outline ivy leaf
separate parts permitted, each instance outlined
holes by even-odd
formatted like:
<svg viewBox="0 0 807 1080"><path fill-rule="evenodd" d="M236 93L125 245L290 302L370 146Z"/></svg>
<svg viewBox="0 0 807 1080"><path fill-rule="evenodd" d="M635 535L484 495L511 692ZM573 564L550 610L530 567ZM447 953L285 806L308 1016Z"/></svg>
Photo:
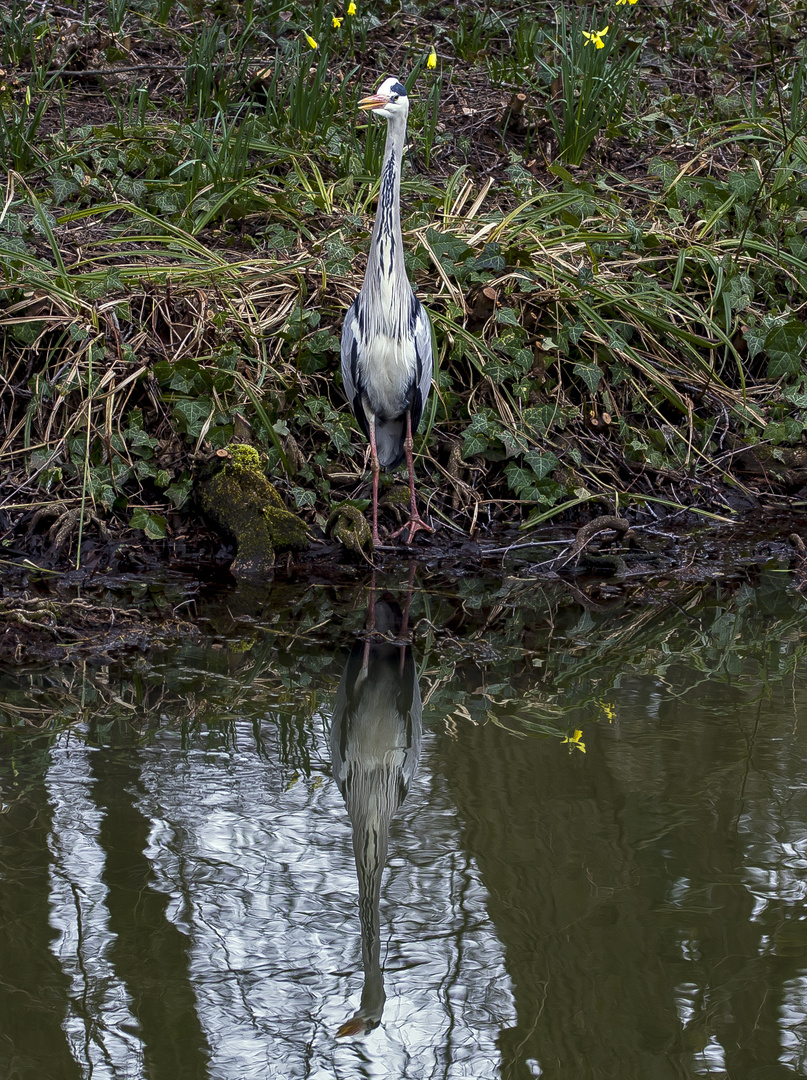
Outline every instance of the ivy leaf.
<svg viewBox="0 0 807 1080"><path fill-rule="evenodd" d="M576 363L573 370L575 375L582 378L591 393L594 394L597 390L602 378L602 372L598 365L594 364L586 365L588 364Z"/></svg>
<svg viewBox="0 0 807 1080"><path fill-rule="evenodd" d="M765 332L753 326L748 326L744 329L743 334L749 350L749 358L752 359L760 353L764 347L765 339Z"/></svg>
<svg viewBox="0 0 807 1080"><path fill-rule="evenodd" d="M482 368L482 373L493 383L499 385L505 383L511 374L509 366L501 363L485 363Z"/></svg>
<svg viewBox="0 0 807 1080"><path fill-rule="evenodd" d="M524 410L524 420L530 425L536 428L539 434L544 435L548 433L556 421L561 418L560 409L555 405L545 404L531 407Z"/></svg>
<svg viewBox="0 0 807 1080"><path fill-rule="evenodd" d="M432 228L428 228L425 235L428 245L442 268L448 274L460 280L468 276L469 268L464 265L464 261L475 253L473 249L463 241L452 235L442 233Z"/></svg>
<svg viewBox="0 0 807 1080"><path fill-rule="evenodd" d="M554 453L549 452L543 453L537 450L531 450L525 454L524 460L531 468L533 472L538 479L542 479L551 474L560 464L559 460Z"/></svg>
<svg viewBox="0 0 807 1080"><path fill-rule="evenodd" d="M166 535L167 522L165 518L158 514L154 514L149 512L140 506L134 510L129 524L131 528L142 529L150 539L164 539Z"/></svg>
<svg viewBox="0 0 807 1080"><path fill-rule="evenodd" d="M41 216L37 214L31 219L31 227L36 233L45 234L48 226L52 230L58 226L55 218L44 204L40 204L39 208L41 212Z"/></svg>
<svg viewBox="0 0 807 1080"><path fill-rule="evenodd" d="M754 284L749 276L745 274L737 274L732 277L723 291L722 296L729 304L733 311L741 311L747 308L752 302L755 290Z"/></svg>
<svg viewBox="0 0 807 1080"><path fill-rule="evenodd" d="M776 379L789 375L798 375L801 371L801 355L807 342L807 326L798 320L791 319L787 323L773 327L766 336L764 346L769 358L767 378Z"/></svg>
<svg viewBox="0 0 807 1080"><path fill-rule="evenodd" d="M648 169L648 173L658 177L662 180L665 187L670 185L675 179L679 172L679 167L677 163L670 161L666 161L660 158L653 158L649 164Z"/></svg>
<svg viewBox="0 0 807 1080"><path fill-rule="evenodd" d="M138 204L142 201L147 189L144 181L125 176L122 176L117 180L116 187L117 192L122 196L132 202Z"/></svg>
<svg viewBox="0 0 807 1080"><path fill-rule="evenodd" d="M577 322L571 324L566 324L566 328L568 335L568 340L573 344L577 345L585 330L584 324Z"/></svg>
<svg viewBox="0 0 807 1080"><path fill-rule="evenodd" d="M510 487L516 494L518 498L548 505L554 505L562 493L562 488L556 482L546 479L538 479L532 469L527 469L512 462L505 467L505 473Z"/></svg>
<svg viewBox="0 0 807 1080"><path fill-rule="evenodd" d="M291 488L291 493L297 508L302 509L316 505L316 496L314 492L297 486Z"/></svg>
<svg viewBox="0 0 807 1080"><path fill-rule="evenodd" d="M517 313L512 308L502 308L497 312L496 319L498 323L517 327L521 326Z"/></svg>
<svg viewBox="0 0 807 1080"><path fill-rule="evenodd" d="M158 213L171 214L179 211L179 199L177 195L169 191L157 191L152 197L151 202Z"/></svg>
<svg viewBox="0 0 807 1080"><path fill-rule="evenodd" d="M737 195L742 202L749 202L759 189L760 181L756 174L752 170L744 173L730 173L728 180L729 191Z"/></svg>
<svg viewBox="0 0 807 1080"><path fill-rule="evenodd" d="M502 253L501 245L496 242L486 243L483 254L469 261L477 271L491 271L495 273L500 273L505 269L507 262Z"/></svg>
<svg viewBox="0 0 807 1080"><path fill-rule="evenodd" d="M80 190L79 185L72 180L56 175L52 177L51 186L56 204L60 204L67 200L70 196L76 193Z"/></svg>
<svg viewBox="0 0 807 1080"><path fill-rule="evenodd" d="M536 499L535 477L532 471L514 463L506 466L505 471L510 489L520 498L531 500Z"/></svg>
<svg viewBox="0 0 807 1080"><path fill-rule="evenodd" d="M505 429L502 429L499 436L502 443L505 449L506 456L511 457L526 450L526 446L524 438Z"/></svg>
<svg viewBox="0 0 807 1080"><path fill-rule="evenodd" d="M350 271L355 255L354 249L348 246L337 236L325 242L325 269L328 274L339 276L347 275Z"/></svg>
<svg viewBox="0 0 807 1080"><path fill-rule="evenodd" d="M175 403L174 416L180 429L191 438L197 438L200 434L203 426L211 412L212 406L208 399L203 398L199 399L181 399Z"/></svg>
<svg viewBox="0 0 807 1080"><path fill-rule="evenodd" d="M483 434L471 432L467 430L464 435L463 440L462 457L466 460L476 455L484 452L488 447L489 441Z"/></svg>
<svg viewBox="0 0 807 1080"><path fill-rule="evenodd" d="M193 484L192 478L188 473L184 473L182 477L166 488L165 494L177 509L181 508L188 499L190 495Z"/></svg>
<svg viewBox="0 0 807 1080"><path fill-rule="evenodd" d="M306 341L306 347L312 352L320 353L328 351L338 354L340 351L340 338L327 330L321 329L314 332Z"/></svg>

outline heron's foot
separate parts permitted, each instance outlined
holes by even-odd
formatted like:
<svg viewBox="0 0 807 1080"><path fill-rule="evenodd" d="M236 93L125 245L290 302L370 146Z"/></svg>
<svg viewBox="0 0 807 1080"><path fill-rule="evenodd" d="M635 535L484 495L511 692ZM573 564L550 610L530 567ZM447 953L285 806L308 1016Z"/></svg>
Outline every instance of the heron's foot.
<svg viewBox="0 0 807 1080"><path fill-rule="evenodd" d="M410 546L415 535L420 531L424 531L428 533L433 533L434 529L429 525L423 521L417 511L413 511L409 521L402 528L391 534L391 538L396 538L409 529L409 535L405 542Z"/></svg>
<svg viewBox="0 0 807 1080"><path fill-rule="evenodd" d="M354 1016L344 1023L341 1026L336 1033L336 1038L341 1038L349 1036L363 1035L370 1031L374 1030L378 1025L378 1021L370 1021L359 1011Z"/></svg>

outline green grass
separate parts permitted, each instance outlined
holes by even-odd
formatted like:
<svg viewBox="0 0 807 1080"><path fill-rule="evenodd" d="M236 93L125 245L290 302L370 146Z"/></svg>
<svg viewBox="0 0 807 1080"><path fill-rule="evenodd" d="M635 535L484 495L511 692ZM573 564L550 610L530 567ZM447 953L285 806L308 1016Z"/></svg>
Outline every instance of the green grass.
<svg viewBox="0 0 807 1080"><path fill-rule="evenodd" d="M0 429L1 498L16 507L7 536L22 536L36 506L77 503L117 525L171 534L192 511L191 486L198 456L228 444L245 421L292 504L321 528L335 502L362 496L364 446L342 397L338 372L340 322L361 281L384 138L383 125L356 111L356 100L391 69L408 79L413 104L402 195L408 269L433 317L438 365L420 444L419 473L434 510L467 530L484 506L528 526L606 497L642 512L653 498L729 514L740 496L784 505L800 485L807 414L805 287L807 283L807 109L804 59L789 29L789 4L771 6L770 19L729 26L694 5L677 5L672 18L651 5L545 11L540 33L516 6L495 2L456 21L451 7L433 16L359 5L355 15L322 5L292 11L257 1L250 7L90 2L74 48L61 16L46 13L24 30L3 15L0 155L9 172L0 212L0 342L6 398ZM609 24L602 51L582 44L582 31ZM437 70L425 66L432 43L438 50Z"/></svg>

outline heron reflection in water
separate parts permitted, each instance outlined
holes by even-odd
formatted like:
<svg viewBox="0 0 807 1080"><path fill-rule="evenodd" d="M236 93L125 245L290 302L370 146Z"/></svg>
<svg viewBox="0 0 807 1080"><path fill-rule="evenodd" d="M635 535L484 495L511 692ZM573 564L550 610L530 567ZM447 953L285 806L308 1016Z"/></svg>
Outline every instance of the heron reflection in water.
<svg viewBox="0 0 807 1080"><path fill-rule="evenodd" d="M359 1010L337 1031L337 1037L362 1034L379 1026L386 998L380 955L380 886L386 859L391 818L405 798L417 769L421 749L422 705L411 645L407 643L411 579L404 613L388 593L375 602L375 581L372 585L367 637L353 646L337 692L331 728L332 772L344 799L351 822L359 889L359 905L364 983Z"/></svg>

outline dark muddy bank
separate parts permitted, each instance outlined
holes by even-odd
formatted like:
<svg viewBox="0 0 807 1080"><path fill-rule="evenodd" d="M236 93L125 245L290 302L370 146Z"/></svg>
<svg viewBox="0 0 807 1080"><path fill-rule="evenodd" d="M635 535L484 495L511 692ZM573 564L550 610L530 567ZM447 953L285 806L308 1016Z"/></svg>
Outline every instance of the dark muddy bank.
<svg viewBox="0 0 807 1080"><path fill-rule="evenodd" d="M18 665L82 658L111 658L163 649L176 642L214 637L224 629L265 624L268 613L281 623L271 633L295 637L302 608L326 596L334 607L329 619L360 605L371 581L390 582L398 592L408 588L452 598L465 610L464 596L471 587L476 597L469 625L476 631L500 620L531 588L548 590L567 603L588 610L660 608L680 604L693 587L732 590L757 582L761 572L773 571L799 592L807 585L807 515L768 514L731 522L680 514L663 519L633 523L612 513L566 527L548 526L525 537L517 528L498 527L473 539L443 528L413 544L366 554L349 552L336 541L312 539L305 550L280 553L273 569L257 575L233 573L237 546L210 529L170 541L114 541L110 536L84 538L79 569L49 568L21 555L3 562L0 607L0 663Z"/></svg>

